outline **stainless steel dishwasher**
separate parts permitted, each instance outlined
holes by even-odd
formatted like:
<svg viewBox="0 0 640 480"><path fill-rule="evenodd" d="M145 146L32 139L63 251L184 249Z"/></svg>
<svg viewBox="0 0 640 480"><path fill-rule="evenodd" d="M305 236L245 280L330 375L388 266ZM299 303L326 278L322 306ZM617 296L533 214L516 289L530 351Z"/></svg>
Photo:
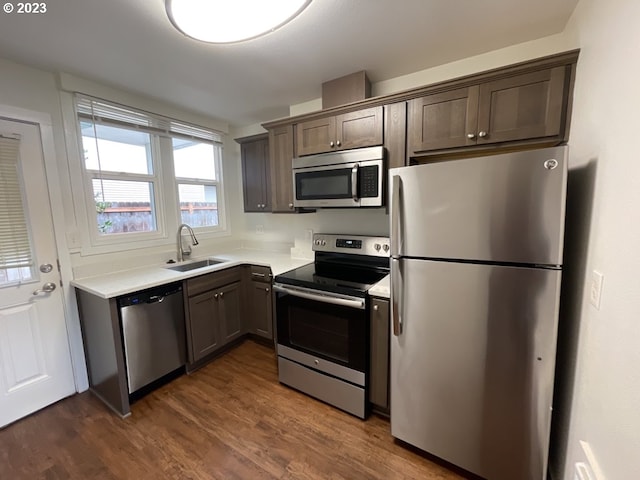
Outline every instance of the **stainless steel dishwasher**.
<svg viewBox="0 0 640 480"><path fill-rule="evenodd" d="M182 286L179 282L134 293L117 299L121 318L129 394L169 373L185 365L186 361L186 351L185 328Z"/></svg>

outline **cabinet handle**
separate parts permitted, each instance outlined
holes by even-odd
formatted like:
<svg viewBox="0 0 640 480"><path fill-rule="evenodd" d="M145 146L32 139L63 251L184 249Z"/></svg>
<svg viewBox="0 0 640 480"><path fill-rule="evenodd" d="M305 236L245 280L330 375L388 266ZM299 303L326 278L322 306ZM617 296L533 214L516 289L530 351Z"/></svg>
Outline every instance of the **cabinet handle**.
<svg viewBox="0 0 640 480"><path fill-rule="evenodd" d="M481 131L478 133L478 137L483 138L487 136L489 132Z"/></svg>
<svg viewBox="0 0 640 480"><path fill-rule="evenodd" d="M269 287L265 288L265 292L267 292L267 293L271 290L268 288Z"/></svg>
<svg viewBox="0 0 640 480"><path fill-rule="evenodd" d="M467 136L467 138L471 140L475 138L475 133L468 133Z"/></svg>
<svg viewBox="0 0 640 480"><path fill-rule="evenodd" d="M218 294L216 294L218 293L214 294L214 297L217 301L218 297Z"/></svg>
<svg viewBox="0 0 640 480"><path fill-rule="evenodd" d="M221 300L224 294L223 292L220 292L219 297L220 295Z"/></svg>
<svg viewBox="0 0 640 480"><path fill-rule="evenodd" d="M341 146L341 143L339 139L336 143L336 146L339 147Z"/></svg>
<svg viewBox="0 0 640 480"><path fill-rule="evenodd" d="M374 305L373 308L374 311L378 311L379 310L379 306L378 305Z"/></svg>
<svg viewBox="0 0 640 480"><path fill-rule="evenodd" d="M257 205L258 210L261 206L261 204L257 204Z"/></svg>
<svg viewBox="0 0 640 480"><path fill-rule="evenodd" d="M289 209L293 209L294 207L293 203L289 203Z"/></svg>
<svg viewBox="0 0 640 480"><path fill-rule="evenodd" d="M333 141L330 142L330 147L333 148L334 146L335 145Z"/></svg>

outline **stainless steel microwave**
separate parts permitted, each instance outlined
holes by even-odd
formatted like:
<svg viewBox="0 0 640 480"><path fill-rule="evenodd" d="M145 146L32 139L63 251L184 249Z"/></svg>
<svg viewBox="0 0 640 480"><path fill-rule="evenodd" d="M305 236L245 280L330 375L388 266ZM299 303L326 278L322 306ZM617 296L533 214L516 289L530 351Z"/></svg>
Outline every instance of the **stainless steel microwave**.
<svg viewBox="0 0 640 480"><path fill-rule="evenodd" d="M293 158L294 206L310 208L327 207L379 207L383 205L383 185L385 161L384 157L385 149L380 146L334 152L303 157Z"/></svg>

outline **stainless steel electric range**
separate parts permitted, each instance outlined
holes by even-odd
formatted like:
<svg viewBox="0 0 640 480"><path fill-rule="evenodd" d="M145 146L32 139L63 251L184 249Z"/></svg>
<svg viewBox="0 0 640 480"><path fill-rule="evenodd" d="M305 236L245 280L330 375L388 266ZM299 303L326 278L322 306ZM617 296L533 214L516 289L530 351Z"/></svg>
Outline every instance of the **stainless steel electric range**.
<svg viewBox="0 0 640 480"><path fill-rule="evenodd" d="M368 290L389 273L389 239L384 237L326 234L315 234L313 239L314 263L284 273L275 277L274 290L276 294L276 331L279 377L280 382L362 418L366 418L368 411L369 348L370 343Z"/></svg>

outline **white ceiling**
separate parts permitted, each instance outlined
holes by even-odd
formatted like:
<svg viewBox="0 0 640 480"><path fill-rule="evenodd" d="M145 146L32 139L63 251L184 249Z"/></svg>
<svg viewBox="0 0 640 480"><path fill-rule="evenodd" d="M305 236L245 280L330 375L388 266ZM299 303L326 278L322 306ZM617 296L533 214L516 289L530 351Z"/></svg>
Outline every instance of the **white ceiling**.
<svg viewBox="0 0 640 480"><path fill-rule="evenodd" d="M313 0L308 8L291 23L264 37L233 45L212 45L193 40L176 31L165 14L164 0L47 0L47 13L36 15L0 14L0 56L54 71L63 71L151 97L237 125L245 125L288 116L288 106L320 97L322 82L365 69L371 81L377 82L562 31L578 0Z"/></svg>

